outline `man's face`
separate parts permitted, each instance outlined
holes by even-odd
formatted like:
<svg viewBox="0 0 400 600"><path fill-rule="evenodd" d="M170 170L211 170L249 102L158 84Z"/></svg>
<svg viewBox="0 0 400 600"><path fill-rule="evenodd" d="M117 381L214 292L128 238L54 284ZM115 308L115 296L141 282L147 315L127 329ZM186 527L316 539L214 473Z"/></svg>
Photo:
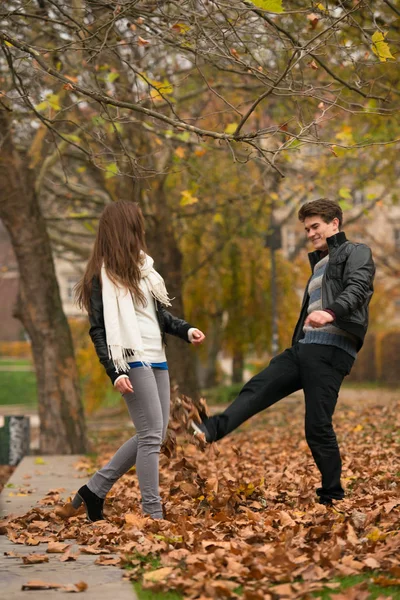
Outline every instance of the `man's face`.
<svg viewBox="0 0 400 600"><path fill-rule="evenodd" d="M315 249L319 251L326 251L328 247L326 239L339 232L339 220L335 217L330 223L326 223L320 216L311 216L305 218L304 225L307 237L312 243Z"/></svg>

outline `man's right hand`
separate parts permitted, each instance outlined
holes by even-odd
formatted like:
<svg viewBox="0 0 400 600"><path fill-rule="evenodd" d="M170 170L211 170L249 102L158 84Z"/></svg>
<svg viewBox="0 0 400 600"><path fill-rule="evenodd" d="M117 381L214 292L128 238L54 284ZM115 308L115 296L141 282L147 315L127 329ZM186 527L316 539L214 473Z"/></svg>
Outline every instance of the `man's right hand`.
<svg viewBox="0 0 400 600"><path fill-rule="evenodd" d="M133 392L133 388L130 380L128 376L124 376L115 383L115 388L122 394L131 393Z"/></svg>

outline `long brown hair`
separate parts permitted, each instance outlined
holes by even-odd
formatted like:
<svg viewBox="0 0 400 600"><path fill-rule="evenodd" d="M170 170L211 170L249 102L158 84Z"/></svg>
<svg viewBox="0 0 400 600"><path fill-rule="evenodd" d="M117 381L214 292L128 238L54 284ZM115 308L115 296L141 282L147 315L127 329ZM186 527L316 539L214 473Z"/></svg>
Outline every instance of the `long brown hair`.
<svg viewBox="0 0 400 600"><path fill-rule="evenodd" d="M101 277L101 269L103 262L109 278L115 283L121 284L131 290L134 296L145 305L145 298L139 287L140 281L140 268L143 261L141 251L146 252L144 221L143 215L139 205L134 202L124 201L117 201L106 206L100 217L93 249L82 278L76 286L75 291L76 301L79 307L91 312L90 301L93 276Z"/></svg>

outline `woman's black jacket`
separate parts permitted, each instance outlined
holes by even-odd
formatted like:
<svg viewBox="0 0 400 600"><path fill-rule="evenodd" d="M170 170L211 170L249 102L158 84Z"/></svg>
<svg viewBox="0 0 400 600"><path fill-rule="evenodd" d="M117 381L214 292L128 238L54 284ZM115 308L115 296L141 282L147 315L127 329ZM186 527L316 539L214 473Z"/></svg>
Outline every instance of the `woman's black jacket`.
<svg viewBox="0 0 400 600"><path fill-rule="evenodd" d="M106 338L103 310L102 292L101 285L99 278L95 276L92 281L91 301L90 302L91 309L89 314L90 328L89 333L100 361L105 368L108 375L113 383L120 375L125 374L116 371L113 363L109 356ZM163 340L165 343L165 334L170 334L179 337L185 341L189 342L188 335L188 330L193 327L185 321L170 314L160 302L156 301L156 312L158 319Z"/></svg>

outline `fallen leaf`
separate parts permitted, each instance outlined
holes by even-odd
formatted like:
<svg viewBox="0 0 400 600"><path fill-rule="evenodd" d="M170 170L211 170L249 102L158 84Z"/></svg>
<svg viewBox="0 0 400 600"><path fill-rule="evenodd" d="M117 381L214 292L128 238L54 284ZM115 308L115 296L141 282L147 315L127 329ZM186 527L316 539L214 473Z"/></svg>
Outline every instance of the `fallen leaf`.
<svg viewBox="0 0 400 600"><path fill-rule="evenodd" d="M175 570L171 567L164 567L159 569L145 573L143 576L144 581L159 582L164 580Z"/></svg>
<svg viewBox="0 0 400 600"><path fill-rule="evenodd" d="M48 541L48 546L46 552L49 553L62 553L69 549L71 546L71 544L61 543L63 542L50 541L49 543Z"/></svg>
<svg viewBox="0 0 400 600"><path fill-rule="evenodd" d="M37 564L45 562L49 562L49 557L45 554L39 554L32 553L32 554L25 555L22 559L24 564Z"/></svg>
<svg viewBox="0 0 400 600"><path fill-rule="evenodd" d="M99 556L101 557L97 558L94 564L105 566L119 566L121 563L121 558L119 557L105 556Z"/></svg>

